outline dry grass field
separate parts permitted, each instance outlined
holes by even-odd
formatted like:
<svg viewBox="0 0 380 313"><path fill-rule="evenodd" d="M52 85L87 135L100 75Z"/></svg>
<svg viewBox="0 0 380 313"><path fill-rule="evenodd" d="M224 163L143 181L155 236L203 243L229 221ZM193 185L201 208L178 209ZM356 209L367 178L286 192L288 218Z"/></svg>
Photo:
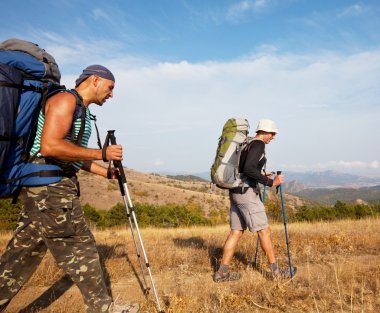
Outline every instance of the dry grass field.
<svg viewBox="0 0 380 313"><path fill-rule="evenodd" d="M293 223L288 225L293 265L298 266L298 272L293 280L277 281L268 280L250 266L257 238L251 234L245 234L236 252L232 268L241 272L243 276L240 281L215 284L211 278L218 261L221 257L223 244L228 232L228 226L186 228L182 229L158 229L148 228L141 231L162 306L166 313L211 312L219 313L238 312L380 312L380 218L366 220L312 223ZM95 232L99 250L111 282L113 295L121 300L140 302L143 307L142 312L157 312L152 291L146 301L141 286L142 278L129 228ZM28 283L13 300L6 312L85 312L78 288L55 266L52 256L47 255L37 271ZM275 247L281 266L286 266L287 262L283 225L272 225ZM3 233L0 237L0 251L4 249L12 233ZM266 264L262 259L265 268Z"/></svg>

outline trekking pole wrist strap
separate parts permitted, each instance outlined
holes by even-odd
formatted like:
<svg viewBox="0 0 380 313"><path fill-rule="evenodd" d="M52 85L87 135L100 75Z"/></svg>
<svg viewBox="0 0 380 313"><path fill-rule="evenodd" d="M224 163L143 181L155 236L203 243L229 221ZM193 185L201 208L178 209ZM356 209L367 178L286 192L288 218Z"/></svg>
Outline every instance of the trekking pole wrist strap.
<svg viewBox="0 0 380 313"><path fill-rule="evenodd" d="M102 151L102 159L104 162L108 162L106 155L106 153L108 145L107 146L103 146Z"/></svg>
<svg viewBox="0 0 380 313"><path fill-rule="evenodd" d="M108 179L112 179L112 172L111 165L111 161L107 162L109 163L107 170L107 177Z"/></svg>
<svg viewBox="0 0 380 313"><path fill-rule="evenodd" d="M109 133L108 132L104 143L104 144L102 148L102 159L104 162L108 162L106 153L107 151L107 149L109 145L110 137Z"/></svg>

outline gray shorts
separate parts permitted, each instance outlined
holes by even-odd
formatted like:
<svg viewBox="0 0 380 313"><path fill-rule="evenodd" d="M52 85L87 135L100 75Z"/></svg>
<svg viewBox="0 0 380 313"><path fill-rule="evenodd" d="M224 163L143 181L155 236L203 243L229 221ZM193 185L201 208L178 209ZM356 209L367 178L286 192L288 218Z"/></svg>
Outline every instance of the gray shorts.
<svg viewBox="0 0 380 313"><path fill-rule="evenodd" d="M264 229L268 228L268 221L264 206L258 194L250 187L244 194L230 192L230 201L231 205L230 212L230 228L233 230L245 230L248 228L251 232L255 232Z"/></svg>

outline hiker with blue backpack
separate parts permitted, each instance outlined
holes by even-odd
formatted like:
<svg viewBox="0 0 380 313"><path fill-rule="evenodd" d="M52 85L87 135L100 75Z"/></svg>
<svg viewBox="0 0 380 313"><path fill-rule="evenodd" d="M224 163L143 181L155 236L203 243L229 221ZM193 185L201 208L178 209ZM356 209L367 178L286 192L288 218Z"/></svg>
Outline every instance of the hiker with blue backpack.
<svg viewBox="0 0 380 313"><path fill-rule="evenodd" d="M252 232L258 232L261 246L265 252L269 263L272 278L290 278L289 272L279 269L276 259L266 212L260 197L260 189L259 184L269 187L281 185L284 181L284 176L280 174L271 179L272 173L265 173L266 158L265 153L265 146L273 140L278 132L275 122L266 119L259 121L255 137L247 137L249 125L246 119L230 119L224 126L218 149L217 155L212 170L212 179L219 187L229 189L230 203L230 231L223 248L223 256L219 268L214 275L214 282L221 282L237 280L241 278L241 273L230 271L229 267L239 241L247 228Z"/></svg>
<svg viewBox="0 0 380 313"><path fill-rule="evenodd" d="M26 162L20 160L11 166L8 156L1 168L3 191L10 186L16 187L23 207L17 227L0 260L0 313L4 310L13 298L33 274L49 249L59 267L63 268L78 287L83 297L87 312L139 312L139 304L115 305L106 284L94 237L84 217L79 198L79 185L76 173L81 169L109 178L116 178L117 174L114 169L103 167L93 161L100 160L122 160L122 145L110 145L103 149L92 149L87 147L91 132L89 105L93 103L100 106L113 96L115 80L114 75L102 65L93 65L84 69L76 82L75 90L58 89L49 94L46 90L41 92L43 105L38 115L36 133L28 154L33 156ZM20 51L20 44L24 46L23 41L0 46L0 73L11 79L1 85L2 76L0 75L0 85L10 92L17 88L23 92L29 80L42 83L41 88L48 87L52 80L46 76L46 69L41 77L36 78L31 75L36 72L18 66L28 64L29 51ZM15 135L4 132L2 136L8 143L7 150L15 152L13 159L17 157L17 148L24 148L20 140L14 140ZM12 80L13 66L25 77L19 81L19 88ZM19 176L12 169L21 164L24 175ZM20 105L21 110L26 103L21 103L26 95L22 93ZM19 62L9 61L10 57L19 58ZM45 179L52 179L51 183L46 183ZM17 49L9 48L16 44ZM3 91L2 96L6 96L7 92ZM58 83L60 76L53 83ZM37 55L42 54L39 48ZM34 87L29 91L36 92ZM27 99L33 103L33 98Z"/></svg>

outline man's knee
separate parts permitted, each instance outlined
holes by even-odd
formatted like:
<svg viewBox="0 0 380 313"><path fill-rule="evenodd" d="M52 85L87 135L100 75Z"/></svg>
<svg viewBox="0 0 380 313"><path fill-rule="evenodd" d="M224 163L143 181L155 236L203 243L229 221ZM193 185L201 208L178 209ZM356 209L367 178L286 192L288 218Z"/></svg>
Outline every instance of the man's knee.
<svg viewBox="0 0 380 313"><path fill-rule="evenodd" d="M271 235L271 231L270 227L268 227L266 228L258 231L258 234L261 239L262 238L270 237Z"/></svg>
<svg viewBox="0 0 380 313"><path fill-rule="evenodd" d="M234 238L235 240L239 240L243 235L244 231L242 230L231 230L229 236L230 238Z"/></svg>

